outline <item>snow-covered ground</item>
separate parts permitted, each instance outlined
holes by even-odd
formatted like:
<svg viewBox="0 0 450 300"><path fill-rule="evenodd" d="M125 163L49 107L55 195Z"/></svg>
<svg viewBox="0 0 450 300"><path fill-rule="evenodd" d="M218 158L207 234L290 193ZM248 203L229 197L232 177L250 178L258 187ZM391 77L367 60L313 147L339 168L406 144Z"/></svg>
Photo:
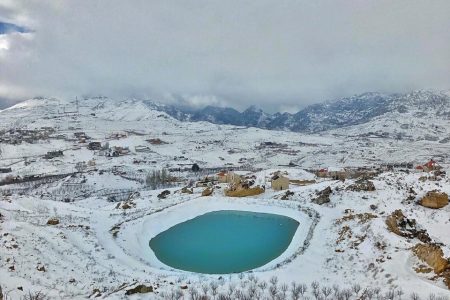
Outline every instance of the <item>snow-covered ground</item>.
<svg viewBox="0 0 450 300"><path fill-rule="evenodd" d="M316 281L323 287L338 285L346 289L357 283L364 287L381 289L383 294L393 289L403 290L405 294L416 292L423 297L431 293L450 297L450 292L442 280L429 273L419 274L413 269L420 263L410 250L419 240L402 238L388 231L385 224L386 216L400 208L408 218L414 218L442 248L446 257L450 257L450 206L434 210L417 205L415 201L406 201L410 188L417 192L416 201L431 189L450 193L449 176L444 176L440 181L418 180L424 173L396 171L383 172L373 179L376 191L352 191L347 189L355 180L338 181L318 178L307 170L312 168L377 166L387 163L423 163L435 156L447 171L449 148L446 143L417 139L402 140L361 134L382 125L382 119L370 123L313 135L211 124L204 122L193 123L177 121L163 113L151 110L137 101L113 102L98 98L81 101L79 113L64 113L76 110L75 103L52 99L34 99L0 112L0 130L54 128L55 133L34 143L23 142L19 144L0 143L1 157L0 168L11 167L12 173L0 174L0 178L41 174L62 175L54 178L0 186L2 194L0 204L0 284L4 293L13 299L20 298L30 291L43 291L52 299L81 299L98 296L109 299L142 298L168 298L170 291L179 290L189 299L185 286L201 289L206 283L220 282L219 290L224 292L235 285L245 291L255 280L268 282L275 275L280 284L295 282L309 285ZM175 224L207 212L224 209L234 209L278 213L292 217L300 221L300 227L287 251L277 259L247 274L206 275L174 270L158 261L148 246L151 237ZM256 184L267 186L265 193L257 196L237 199L223 196L224 183L217 186L212 196L202 198L203 187L193 188L193 194L182 193L181 188L224 167L239 169L242 174L254 175ZM163 200L156 196L163 190L153 190L145 184L145 177L150 171L168 167L177 180L169 189L171 193ZM285 171L290 179L317 181L305 186L291 185L290 190L294 193L287 201L280 198L286 192L271 190L269 180L270 174L278 170ZM130 154L117 157L105 157L74 138L74 132L85 132L90 141L108 142L110 146L130 147ZM332 190L329 204L319 205L311 202L318 192L329 186ZM126 296L124 292L137 284L153 285L155 292ZM63 150L64 155L49 160L42 156L53 150ZM77 172L77 162L95 161L95 165ZM131 208L116 207L120 200L125 200L132 192L136 192L127 202ZM189 171L193 163L197 163L203 171L196 173ZM135 146L148 146L151 152L136 152ZM46 225L49 218L58 218L59 225ZM370 214L374 218L360 219L357 214ZM148 139L161 139L161 144L148 143ZM117 133L124 134L120 139L112 136Z"/></svg>

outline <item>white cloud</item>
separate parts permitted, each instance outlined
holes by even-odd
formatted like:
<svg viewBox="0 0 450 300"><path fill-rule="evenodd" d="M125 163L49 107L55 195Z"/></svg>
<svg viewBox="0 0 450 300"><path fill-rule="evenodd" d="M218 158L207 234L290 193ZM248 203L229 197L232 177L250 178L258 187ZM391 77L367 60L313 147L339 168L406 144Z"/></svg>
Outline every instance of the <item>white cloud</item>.
<svg viewBox="0 0 450 300"><path fill-rule="evenodd" d="M193 103L229 104L239 108L252 104L273 108L300 106L322 100L368 91L397 92L420 88L449 88L450 68L450 20L447 13L450 9L450 1L369 0L361 1L334 0L306 1L283 0L275 1L157 1L79 0L75 1L25 0L1 0L0 11L9 20L35 29L34 38L9 37L7 54L0 55L0 80L3 85L19 88L28 95L71 96L85 94L106 94L114 97L127 96L166 98L162 95L189 95ZM22 92L15 97L24 97Z"/></svg>

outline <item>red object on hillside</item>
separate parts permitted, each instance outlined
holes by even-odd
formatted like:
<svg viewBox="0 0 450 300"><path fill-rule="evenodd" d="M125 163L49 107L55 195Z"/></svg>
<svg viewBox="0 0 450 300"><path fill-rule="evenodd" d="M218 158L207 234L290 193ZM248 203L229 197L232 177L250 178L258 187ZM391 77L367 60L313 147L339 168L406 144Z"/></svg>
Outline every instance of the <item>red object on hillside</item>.
<svg viewBox="0 0 450 300"><path fill-rule="evenodd" d="M430 169L431 169L435 166L436 162L432 159L424 165L426 167Z"/></svg>
<svg viewBox="0 0 450 300"><path fill-rule="evenodd" d="M423 166L420 165L415 168L418 170L423 170Z"/></svg>
<svg viewBox="0 0 450 300"><path fill-rule="evenodd" d="M319 172L324 173L328 171L327 169L323 168L319 170Z"/></svg>

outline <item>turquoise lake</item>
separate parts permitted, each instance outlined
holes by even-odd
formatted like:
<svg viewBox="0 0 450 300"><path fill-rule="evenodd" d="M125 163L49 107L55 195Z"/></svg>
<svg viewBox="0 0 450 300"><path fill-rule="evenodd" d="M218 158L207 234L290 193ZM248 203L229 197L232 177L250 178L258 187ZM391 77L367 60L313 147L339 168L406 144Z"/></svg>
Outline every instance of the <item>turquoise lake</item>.
<svg viewBox="0 0 450 300"><path fill-rule="evenodd" d="M159 260L169 266L177 269L199 273L216 274L223 274L247 271L264 265L282 254L288 247L299 225L297 221L288 217L274 214L227 210L222 210L208 213L178 224L159 234L150 240L149 245Z"/></svg>

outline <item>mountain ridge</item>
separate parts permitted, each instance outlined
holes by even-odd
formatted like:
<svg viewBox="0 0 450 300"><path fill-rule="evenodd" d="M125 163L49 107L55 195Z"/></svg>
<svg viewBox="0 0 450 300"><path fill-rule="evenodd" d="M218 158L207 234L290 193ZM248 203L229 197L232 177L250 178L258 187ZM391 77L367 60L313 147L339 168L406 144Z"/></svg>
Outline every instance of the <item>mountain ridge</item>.
<svg viewBox="0 0 450 300"><path fill-rule="evenodd" d="M312 133L366 123L375 118L394 111L401 113L406 113L412 109L424 113L429 109L434 110L438 117L450 118L450 95L444 91L419 90L403 94L397 93L389 94L370 92L311 105L295 113L279 113L269 114L253 105L241 112L229 107L206 106L200 109L188 109L171 105L161 105L151 101L143 101L154 109L164 112L178 120L195 122L200 121L205 121L218 124L252 127L275 130L286 130L298 132Z"/></svg>
<svg viewBox="0 0 450 300"><path fill-rule="evenodd" d="M202 121L222 125L229 125L258 128L272 130L280 130L305 133L315 133L349 127L355 125L365 124L382 117L394 119L402 119L403 123L414 119L421 120L428 123L434 119L444 121L450 120L450 92L445 91L418 90L403 94L399 93L387 94L375 92L369 92L310 105L295 113L281 112L270 114L253 105L241 112L231 107L206 106L202 108L196 108L159 103L152 100L131 99L118 101L107 97L87 97L79 101L80 105L91 103L94 108L108 106L110 111L115 111L114 116L119 114L115 107L122 111L122 118L126 118L127 111L136 116L136 120L140 121L150 118L158 113L182 122L198 122ZM53 98L46 98L38 97L17 104L4 110L30 105L36 105L40 102L45 101L67 102L65 110L76 110L76 101L65 101ZM138 106L134 110L129 105Z"/></svg>

